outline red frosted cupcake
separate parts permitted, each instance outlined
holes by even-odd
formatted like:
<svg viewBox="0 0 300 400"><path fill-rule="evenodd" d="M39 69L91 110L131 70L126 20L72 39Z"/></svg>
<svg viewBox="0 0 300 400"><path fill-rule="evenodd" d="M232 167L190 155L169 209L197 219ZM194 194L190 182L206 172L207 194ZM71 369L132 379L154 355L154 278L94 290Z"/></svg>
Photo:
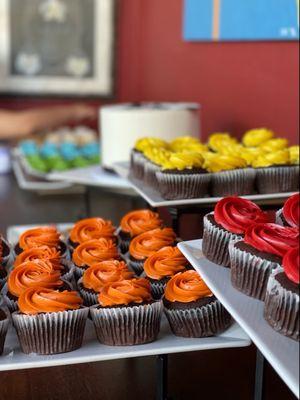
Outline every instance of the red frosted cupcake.
<svg viewBox="0 0 300 400"><path fill-rule="evenodd" d="M229 248L231 265L231 281L234 287L246 294L261 300L265 299L267 283L270 275L272 271L281 266L283 257L287 251L298 246L299 240L299 230L295 228L284 227L274 224L262 223L260 224L254 224L250 225L245 234L244 240L231 241Z"/></svg>
<svg viewBox="0 0 300 400"><path fill-rule="evenodd" d="M268 282L265 302L264 317L273 328L278 332L295 340L299 341L299 332L300 328L299 323L299 287L300 279L299 275L300 266L299 245L297 248L293 248L288 251L283 258L282 264L283 268L278 268L272 272Z"/></svg>
<svg viewBox="0 0 300 400"><path fill-rule="evenodd" d="M269 222L269 216L261 210L259 206L248 200L238 197L225 197L216 204L214 212L207 214L204 218L204 227L202 247L202 251L206 258L215 263L226 267L230 267L230 260L228 248L230 240L242 239L246 230L251 223Z"/></svg>
<svg viewBox="0 0 300 400"><path fill-rule="evenodd" d="M296 194L288 198L284 204L283 208L277 211L276 216L276 223L277 223L284 226L297 227L299 228L300 218L300 197L299 193Z"/></svg>

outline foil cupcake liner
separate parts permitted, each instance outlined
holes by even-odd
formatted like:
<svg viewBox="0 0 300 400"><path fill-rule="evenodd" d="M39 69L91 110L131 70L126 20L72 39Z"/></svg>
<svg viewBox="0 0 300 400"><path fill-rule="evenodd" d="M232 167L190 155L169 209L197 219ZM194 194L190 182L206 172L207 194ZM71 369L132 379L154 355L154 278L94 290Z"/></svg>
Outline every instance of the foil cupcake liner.
<svg viewBox="0 0 300 400"><path fill-rule="evenodd" d="M161 301L156 301L149 304L144 304L137 306L130 306L106 308L100 308L96 306L90 308L91 317L94 324L98 340L101 343L112 346L123 346L143 344L153 342L158 336L163 308Z"/></svg>
<svg viewBox="0 0 300 400"><path fill-rule="evenodd" d="M10 260L12 253L11 246L8 242L7 240L2 237L0 239L2 243L3 249L3 253L4 255L2 256L1 265L2 267L6 267L8 264Z"/></svg>
<svg viewBox="0 0 300 400"><path fill-rule="evenodd" d="M1 278L0 281L0 291L4 285L5 285L7 281L7 277L3 278Z"/></svg>
<svg viewBox="0 0 300 400"><path fill-rule="evenodd" d="M146 260L132 260L130 257L128 260L128 265L137 276L138 274L138 276L142 274L144 270L143 265L144 267L144 261Z"/></svg>
<svg viewBox="0 0 300 400"><path fill-rule="evenodd" d="M207 337L216 335L222 332L230 326L232 320L230 315L218 300L201 307L181 310L179 309L170 309L164 308L164 311L169 323L171 329L174 335L182 337L195 338Z"/></svg>
<svg viewBox="0 0 300 400"><path fill-rule="evenodd" d="M158 189L163 198L170 200L181 199L189 199L193 198L204 197L208 195L209 191L209 187L211 179L211 174L207 173L191 174L175 174L163 172L157 172L156 175L158 183Z"/></svg>
<svg viewBox="0 0 300 400"><path fill-rule="evenodd" d="M212 186L211 184L212 195L216 197L222 197L230 195L242 195L253 194L255 189L255 179L256 173L253 168L246 168L240 169L218 172L212 174Z"/></svg>
<svg viewBox="0 0 300 400"><path fill-rule="evenodd" d="M0 355L4 354L3 353L4 345L6 336L8 329L9 323L9 319L8 314L7 317L7 318L3 320L0 321ZM5 313L6 315L6 311L1 308Z"/></svg>
<svg viewBox="0 0 300 400"><path fill-rule="evenodd" d="M148 161L145 163L144 170L144 175L143 180L146 185L156 188L158 184L157 178L156 175L157 172L161 171L161 168L157 165L151 162L152 161Z"/></svg>
<svg viewBox="0 0 300 400"><path fill-rule="evenodd" d="M61 261L61 265L62 265L65 267L65 271L61 276L62 279L71 283L71 284L75 284L75 280L74 275L75 266L73 262L69 260L62 259Z"/></svg>
<svg viewBox="0 0 300 400"><path fill-rule="evenodd" d="M299 313L300 309L299 304L299 293L295 293L290 291L285 288L275 279L277 274L283 272L283 268L279 267L272 272L268 281L266 295L265 299L264 316L266 320L272 327L276 331L299 342L299 333L300 329L299 318Z"/></svg>
<svg viewBox="0 0 300 400"><path fill-rule="evenodd" d="M256 185L259 193L263 194L272 193L290 192L295 191L299 191L299 166L275 166L277 167L258 168L256 171Z"/></svg>
<svg viewBox="0 0 300 400"><path fill-rule="evenodd" d="M203 221L204 226L202 246L202 251L206 258L216 264L226 267L230 268L230 259L228 247L231 240L242 239L242 237L236 234L230 232L226 230L221 229L210 222L207 215L214 215L213 211L212 213L205 215Z"/></svg>
<svg viewBox="0 0 300 400"><path fill-rule="evenodd" d="M83 285L82 278L78 280L77 285L78 291L84 302L84 305L88 307L98 304L98 293L94 293L89 290L86 290Z"/></svg>
<svg viewBox="0 0 300 400"><path fill-rule="evenodd" d="M11 299L8 295L8 290L7 283L5 283L1 291L2 296L4 304L8 309L10 313L12 313L18 310L18 304L17 300Z"/></svg>
<svg viewBox="0 0 300 400"><path fill-rule="evenodd" d="M120 226L117 230L117 245L119 250L122 255L124 255L129 251L129 247L131 239L130 237L122 237L121 231L121 227Z"/></svg>
<svg viewBox="0 0 300 400"><path fill-rule="evenodd" d="M144 166L147 160L146 159L142 153L137 151L132 151L131 154L130 171L130 175L134 178L142 180L144 176Z"/></svg>
<svg viewBox="0 0 300 400"><path fill-rule="evenodd" d="M151 281L150 283L151 289L151 293L153 298L157 300L161 299L164 294L165 289L167 282L161 282L159 281L155 282Z"/></svg>
<svg viewBox="0 0 300 400"><path fill-rule="evenodd" d="M283 208L282 208L277 211L276 210L275 219L275 223L282 226L286 226L286 225L282 217L283 217Z"/></svg>
<svg viewBox="0 0 300 400"><path fill-rule="evenodd" d="M26 354L34 353L44 355L48 355L69 352L77 349L81 347L84 333L85 326L89 311L88 307L75 310L70 310L61 312L45 313L34 315L26 315L16 311L12 315L12 320L18 336L22 352Z"/></svg>
<svg viewBox="0 0 300 400"><path fill-rule="evenodd" d="M270 275L273 270L280 266L278 263L263 259L246 251L238 249L235 245L239 240L231 241L229 245L229 249L231 265L231 282L234 287L245 294L260 300L264 301L265 297L268 280Z"/></svg>

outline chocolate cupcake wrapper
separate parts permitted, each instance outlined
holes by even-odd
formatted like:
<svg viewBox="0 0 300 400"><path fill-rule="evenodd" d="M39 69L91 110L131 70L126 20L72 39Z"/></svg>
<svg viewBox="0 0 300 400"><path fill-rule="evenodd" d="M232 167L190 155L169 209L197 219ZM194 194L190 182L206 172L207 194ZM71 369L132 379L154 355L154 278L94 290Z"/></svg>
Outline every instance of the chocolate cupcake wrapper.
<svg viewBox="0 0 300 400"><path fill-rule="evenodd" d="M84 272L87 269L79 267L75 265L74 268L74 277L76 282L83 276Z"/></svg>
<svg viewBox="0 0 300 400"><path fill-rule="evenodd" d="M0 239L2 243L3 249L3 254L5 254L2 258L1 262L1 266L4 267L6 267L9 263L11 257L13 253L11 249L11 245L9 244L7 240L2 237Z"/></svg>
<svg viewBox="0 0 300 400"><path fill-rule="evenodd" d="M147 160L146 159L142 153L136 151L132 151L131 154L131 158L130 175L135 178L138 179L142 180L144 176L144 166Z"/></svg>
<svg viewBox="0 0 300 400"><path fill-rule="evenodd" d="M7 277L3 278L1 278L0 281L0 291L4 285L5 285L7 281Z"/></svg>
<svg viewBox="0 0 300 400"><path fill-rule="evenodd" d="M243 168L245 169L240 169L218 172L212 174L212 195L216 197L221 197L231 195L245 195L254 193L255 185L254 187L256 173L253 168Z"/></svg>
<svg viewBox="0 0 300 400"><path fill-rule="evenodd" d="M91 307L90 311L91 315L99 342L107 345L116 346L123 346L143 344L156 340L160 328L160 324L163 308L161 301L157 301L150 304L130 307L98 308L99 306Z"/></svg>
<svg viewBox="0 0 300 400"><path fill-rule="evenodd" d="M211 174L207 173L200 174L174 174L162 172L157 172L156 175L158 183L158 188L162 197L169 200L180 199L188 199L202 197L207 196L209 191L209 186L211 179Z"/></svg>
<svg viewBox="0 0 300 400"><path fill-rule="evenodd" d="M160 281L155 282L151 281L150 286L151 284L151 293L153 297L153 298L158 300L161 299L164 294L165 289L166 285L166 282L158 282Z"/></svg>
<svg viewBox="0 0 300 400"><path fill-rule="evenodd" d="M98 295L97 293L93 293L88 290L85 290L85 289L82 284L82 278L78 280L77 284L78 290L84 302L84 305L88 307L98 304Z"/></svg>
<svg viewBox="0 0 300 400"><path fill-rule="evenodd" d="M44 355L63 353L75 350L81 347L85 326L89 311L88 307L76 310L72 310L60 312L46 313L34 315L27 315L17 312L12 314L13 324L17 332L22 351L26 354L33 353Z"/></svg>
<svg viewBox="0 0 300 400"><path fill-rule="evenodd" d="M268 281L265 301L264 316L267 321L272 327L276 331L295 340L299 341L299 330L300 332L299 315L300 308L299 305L299 293L293 293L282 286L275 278L277 274L283 272L283 268L279 267L272 272Z"/></svg>
<svg viewBox="0 0 300 400"><path fill-rule="evenodd" d="M229 245L229 249L231 265L231 284L237 289L247 295L263 301L265 298L268 280L272 270L276 269L280 264L266 260L239 249L235 245L239 240L235 241L231 241Z"/></svg>
<svg viewBox="0 0 300 400"><path fill-rule="evenodd" d="M152 187L156 188L158 184L157 178L156 175L157 172L161 171L161 168L153 163L149 161L148 160L145 164L144 169L144 183Z"/></svg>
<svg viewBox="0 0 300 400"><path fill-rule="evenodd" d="M131 239L132 238L126 238L122 237L120 233L121 232L121 228L120 226L117 230L117 243L119 250L122 255L124 255L129 251L129 247Z"/></svg>
<svg viewBox="0 0 300 400"><path fill-rule="evenodd" d="M278 210L275 215L275 223L282 226L286 226L284 224L284 219L283 221L282 216L283 208L282 208Z"/></svg>
<svg viewBox="0 0 300 400"><path fill-rule="evenodd" d="M218 300L215 301L204 306L192 309L187 309L183 310L175 309L172 310L165 308L164 311L167 317L172 332L177 336L193 338L207 337L219 334L229 327L232 321L230 314L226 310Z"/></svg>
<svg viewBox="0 0 300 400"><path fill-rule="evenodd" d="M61 275L61 278L65 281L67 281L74 285L76 283L75 281L74 274L75 266L73 262L69 260L66 260L62 259L61 261L61 265L65 266L66 272Z"/></svg>
<svg viewBox="0 0 300 400"><path fill-rule="evenodd" d="M128 265L137 276L141 275L144 270L143 265L144 267L144 261L134 260L133 260L129 258L128 263Z"/></svg>
<svg viewBox="0 0 300 400"><path fill-rule="evenodd" d="M7 316L7 318L1 321L0 322L0 355L4 354L3 353L4 345L6 336L8 329L9 323L9 319Z"/></svg>
<svg viewBox="0 0 300 400"><path fill-rule="evenodd" d="M256 185L258 189L258 192L263 194L270 193L277 193L286 192L299 191L299 166L284 166L282 167L278 166L276 167L258 168L256 171Z"/></svg>
<svg viewBox="0 0 300 400"><path fill-rule="evenodd" d="M10 313L12 313L18 310L18 304L17 300L12 299L7 295L8 291L7 283L6 282L1 291L1 292L4 304L8 309Z"/></svg>
<svg viewBox="0 0 300 400"><path fill-rule="evenodd" d="M204 226L202 246L202 251L206 258L211 261L219 265L230 268L230 259L228 247L231 240L242 239L241 237L237 235L213 225L209 220L207 216L215 214L213 212L204 217L203 222Z"/></svg>

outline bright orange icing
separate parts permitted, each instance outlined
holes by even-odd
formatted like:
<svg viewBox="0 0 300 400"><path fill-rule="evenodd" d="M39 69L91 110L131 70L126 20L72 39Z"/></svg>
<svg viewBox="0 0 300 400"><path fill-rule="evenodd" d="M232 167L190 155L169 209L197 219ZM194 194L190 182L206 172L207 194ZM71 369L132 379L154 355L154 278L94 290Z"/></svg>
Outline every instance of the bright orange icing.
<svg viewBox="0 0 300 400"><path fill-rule="evenodd" d="M138 210L127 213L122 219L120 225L123 232L129 233L131 237L133 237L145 232L158 228L162 227L162 221L159 217L159 214L154 212L150 210L144 209L146 210Z"/></svg>
<svg viewBox="0 0 300 400"><path fill-rule="evenodd" d="M104 238L100 238L102 239L96 240L96 239L85 242L76 247L73 253L73 260L76 265L82 267L88 266L89 267L93 265L102 261L115 259L119 258L118 250L113 240L109 240Z"/></svg>
<svg viewBox="0 0 300 400"><path fill-rule="evenodd" d="M56 269L60 269L60 262L61 256L59 251L55 248L51 248L47 246L42 246L40 247L34 248L30 248L26 250L25 250L17 256L14 265L16 267L26 261L31 261L40 259L41 260L45 260L50 261L54 268Z"/></svg>
<svg viewBox="0 0 300 400"><path fill-rule="evenodd" d="M131 279L134 275L128 268L124 261L113 260L109 260L98 263L90 267L84 272L83 279L83 286L88 289L92 289L97 292L100 292L103 287L107 284L125 279Z"/></svg>
<svg viewBox="0 0 300 400"><path fill-rule="evenodd" d="M152 300L150 284L148 280L144 278L138 279L124 280L117 282L111 283L105 286L100 293L98 297L99 302L103 307L118 305L126 305L132 303L140 303L150 301Z"/></svg>
<svg viewBox="0 0 300 400"><path fill-rule="evenodd" d="M184 272L177 274L169 280L166 286L165 293L165 298L172 302L176 301L186 303L195 301L201 298L211 296L212 293L203 280L196 271L189 270Z"/></svg>
<svg viewBox="0 0 300 400"><path fill-rule="evenodd" d="M172 276L181 271L183 271L188 263L186 259L177 247L168 246L159 250L146 259L144 266L144 270L147 276L153 279L161 279L167 276Z"/></svg>
<svg viewBox="0 0 300 400"><path fill-rule="evenodd" d="M130 245L129 251L131 256L138 260L143 260L151 255L163 247L168 246L173 244L176 238L176 234L174 232L172 228L164 228L160 229L158 228L141 234L132 239Z"/></svg>
<svg viewBox="0 0 300 400"><path fill-rule="evenodd" d="M19 308L22 313L30 315L34 315L40 313L57 312L69 310L74 310L79 309L83 301L79 295L76 291L64 291L60 292L56 290L53 290L40 287L33 288L29 288L22 293L19 298L18 301Z"/></svg>
<svg viewBox="0 0 300 400"><path fill-rule="evenodd" d="M94 239L106 238L110 239L114 238L115 227L113 226L111 221L100 218L88 218L79 221L75 224L70 233L70 238L73 243L82 243Z"/></svg>
<svg viewBox="0 0 300 400"><path fill-rule="evenodd" d="M32 261L27 261L14 268L9 275L7 283L9 292L15 296L19 297L21 293L25 290L30 287L38 287L51 288L53 289L61 286L63 283L60 279L60 272L54 269L52 265L49 261L41 260L36 260Z"/></svg>
<svg viewBox="0 0 300 400"><path fill-rule="evenodd" d="M20 237L19 241L19 245L23 250L34 247L39 247L45 245L51 247L57 247L59 243L59 238L60 236L56 228L51 226L44 226L46 227L41 227L30 229L23 233Z"/></svg>

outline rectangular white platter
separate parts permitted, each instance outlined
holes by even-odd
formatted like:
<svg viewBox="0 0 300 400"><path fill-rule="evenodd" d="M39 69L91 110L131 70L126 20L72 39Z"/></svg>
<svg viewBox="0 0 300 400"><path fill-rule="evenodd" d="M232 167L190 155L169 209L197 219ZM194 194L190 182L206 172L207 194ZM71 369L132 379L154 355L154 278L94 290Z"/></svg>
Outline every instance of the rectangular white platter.
<svg viewBox="0 0 300 400"><path fill-rule="evenodd" d="M16 335L12 326L8 333L5 344L4 355L0 357L0 371L8 370L32 368L46 367L108 360L164 354L226 348L245 347L250 345L251 341L246 333L235 323L228 329L219 336L197 339L182 338L174 336L171 332L167 320L163 316L158 340L152 343L137 346L115 347L102 345L97 341L92 322L88 319L83 344L81 348L73 352L49 356L26 355L21 352ZM7 231L7 239L12 243L16 243L21 233L37 225L10 226ZM56 224L58 230L65 236L73 224L69 223Z"/></svg>
<svg viewBox="0 0 300 400"><path fill-rule="evenodd" d="M299 344L295 341L280 334L273 330L270 325L266 322L263 316L264 303L260 301L247 296L237 290L231 285L230 276L230 269L216 265L205 258L202 252L202 239L178 243L178 247L193 266L203 278L210 288L235 319L246 332L257 347L287 385L298 398L299 396Z"/></svg>
<svg viewBox="0 0 300 400"><path fill-rule="evenodd" d="M222 197L207 197L191 199L173 200L166 200L162 197L158 191L144 184L143 181L129 177L129 162L121 162L119 163L115 163L114 166L115 171L119 174L119 176L127 180L137 193L141 195L145 200L149 204L153 207L171 207L178 206L201 205L209 205L214 204L219 201ZM283 201L290 196L296 192L287 192L285 193L259 194L242 196L241 197L251 200L256 201L271 202L272 200Z"/></svg>

